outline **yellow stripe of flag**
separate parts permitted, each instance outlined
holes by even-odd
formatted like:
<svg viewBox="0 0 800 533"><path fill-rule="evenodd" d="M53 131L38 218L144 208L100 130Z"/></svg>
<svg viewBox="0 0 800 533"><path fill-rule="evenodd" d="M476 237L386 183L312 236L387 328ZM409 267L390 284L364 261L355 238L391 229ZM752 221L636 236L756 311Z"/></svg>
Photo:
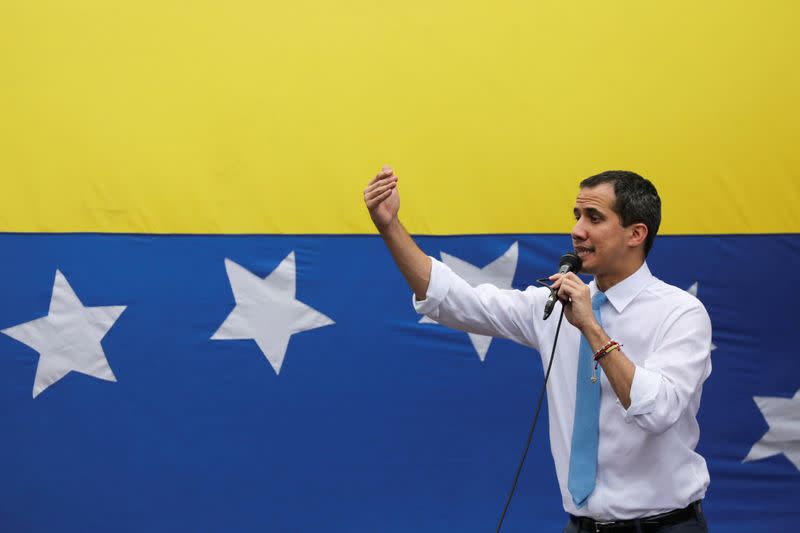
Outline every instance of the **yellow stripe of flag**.
<svg viewBox="0 0 800 533"><path fill-rule="evenodd" d="M359 233L373 231L360 200L362 188L383 162L392 163L401 177L402 218L412 231L422 233L566 232L571 226L571 207L579 179L607 168L633 169L654 180L665 200L663 233L800 232L800 152L797 148L800 83L795 1L637 2L467 0L380 2L369 0L271 2L121 1L82 0L55 2L11 0L0 6L0 180L0 231L84 231L166 233Z"/></svg>

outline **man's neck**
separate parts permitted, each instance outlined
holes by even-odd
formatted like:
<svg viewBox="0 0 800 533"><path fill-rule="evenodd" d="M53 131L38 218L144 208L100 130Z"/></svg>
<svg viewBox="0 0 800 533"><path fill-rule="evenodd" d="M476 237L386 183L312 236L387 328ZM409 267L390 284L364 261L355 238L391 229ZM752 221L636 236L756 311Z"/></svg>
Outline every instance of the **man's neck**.
<svg viewBox="0 0 800 533"><path fill-rule="evenodd" d="M638 259L637 257L637 261L633 262L618 270L616 270L612 273L599 274L595 275L595 280L598 291L605 292L615 285L631 276L644 264L644 258Z"/></svg>

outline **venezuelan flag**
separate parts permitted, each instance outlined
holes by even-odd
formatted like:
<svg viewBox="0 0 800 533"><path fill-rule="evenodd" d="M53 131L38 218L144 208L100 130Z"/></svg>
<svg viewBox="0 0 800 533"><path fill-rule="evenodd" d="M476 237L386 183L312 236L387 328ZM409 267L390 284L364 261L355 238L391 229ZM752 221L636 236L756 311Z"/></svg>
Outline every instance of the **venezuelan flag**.
<svg viewBox="0 0 800 533"><path fill-rule="evenodd" d="M794 2L590 2L454 1L134 2L9 0L0 7L0 180L0 332L0 527L3 531L480 532L494 528L521 452L543 376L538 355L506 340L474 337L420 321L410 305L410 294L363 209L361 190L384 162L401 175L401 218L427 253L448 259L468 274L520 289L551 270L567 249L579 179L606 169L633 169L655 182L663 199L663 225L648 262L656 276L696 294L710 312L714 328L713 372L704 389L699 448L712 473L706 508L713 529L732 532L789 530L798 520L796 495L800 492L800 379L796 370L800 181L797 9ZM505 527L510 531L559 531L565 520L542 420Z"/></svg>

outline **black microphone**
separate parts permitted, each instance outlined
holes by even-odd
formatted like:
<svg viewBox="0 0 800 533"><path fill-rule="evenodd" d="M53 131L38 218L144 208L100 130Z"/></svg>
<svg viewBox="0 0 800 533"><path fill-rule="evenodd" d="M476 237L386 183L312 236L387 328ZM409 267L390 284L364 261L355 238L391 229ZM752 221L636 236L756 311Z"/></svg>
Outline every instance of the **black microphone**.
<svg viewBox="0 0 800 533"><path fill-rule="evenodd" d="M569 272L580 272L582 265L582 261L577 255L570 253L566 253L561 257L560 262L559 274L565 274ZM543 319L546 320L552 312L555 304L558 299L558 291L551 289L551 293L546 302L544 309L544 314Z"/></svg>

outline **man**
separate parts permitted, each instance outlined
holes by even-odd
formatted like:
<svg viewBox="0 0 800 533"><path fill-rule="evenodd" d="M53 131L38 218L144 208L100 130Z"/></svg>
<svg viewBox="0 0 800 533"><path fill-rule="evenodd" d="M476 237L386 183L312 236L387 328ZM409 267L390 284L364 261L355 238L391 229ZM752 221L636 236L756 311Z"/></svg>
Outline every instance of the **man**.
<svg viewBox="0 0 800 533"><path fill-rule="evenodd" d="M582 261L582 272L595 277L587 286L575 273L550 276L559 298L554 314L563 306L567 323L563 323L547 392L550 415L550 442L565 511L570 515L565 532L640 531L683 533L708 531L700 505L710 479L704 459L694 451L700 434L696 418L703 383L710 373L711 324L705 309L695 297L652 276L645 261L660 224L660 199L654 186L640 175L625 171L609 171L582 180L574 208L575 225L571 233L575 251ZM472 287L442 263L424 254L401 225L398 216L399 206L398 177L386 166L364 190L364 200L375 225L414 294L413 303L418 312L450 327L480 334L507 338L539 350L546 368L552 349L557 320L543 321L543 309L550 290L545 287L528 287L525 291L502 290L488 284Z"/></svg>

